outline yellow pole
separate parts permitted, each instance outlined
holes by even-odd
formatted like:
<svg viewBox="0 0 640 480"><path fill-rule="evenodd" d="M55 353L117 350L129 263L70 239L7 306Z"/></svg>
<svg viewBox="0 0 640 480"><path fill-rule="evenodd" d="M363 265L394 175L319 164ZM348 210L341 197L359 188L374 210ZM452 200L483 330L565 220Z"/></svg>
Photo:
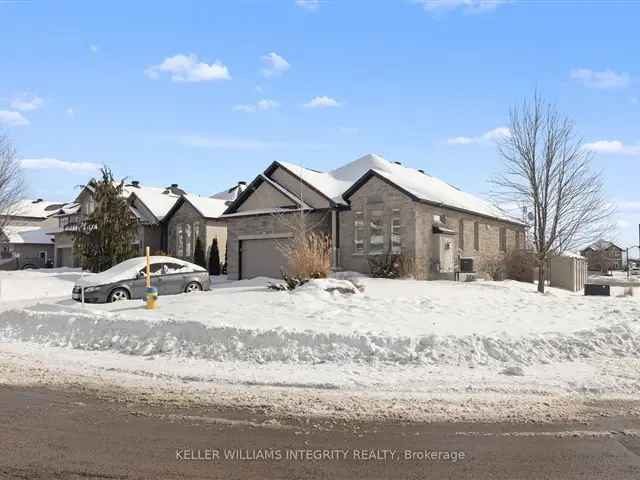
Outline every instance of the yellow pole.
<svg viewBox="0 0 640 480"><path fill-rule="evenodd" d="M149 288L151 287L150 265L150 248L148 245L146 248L146 287Z"/></svg>
<svg viewBox="0 0 640 480"><path fill-rule="evenodd" d="M157 291L152 292L151 285L150 258L150 247L146 246L146 285L147 289L146 296L146 309L152 310L156 308Z"/></svg>

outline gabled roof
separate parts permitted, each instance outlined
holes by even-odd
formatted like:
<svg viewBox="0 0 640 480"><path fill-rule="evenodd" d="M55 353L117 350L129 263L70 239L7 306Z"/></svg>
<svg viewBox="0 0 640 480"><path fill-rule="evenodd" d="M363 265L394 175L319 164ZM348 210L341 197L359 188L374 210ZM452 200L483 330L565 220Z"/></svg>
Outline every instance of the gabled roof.
<svg viewBox="0 0 640 480"><path fill-rule="evenodd" d="M265 171L265 174L259 174L241 193L238 197L224 212L225 216L233 214L236 215L237 208L263 183L267 183L288 198L298 205L299 208L306 209L310 209L312 208L297 196L267 176ZM275 212L286 211L292 211L289 209L276 208L278 209L264 209L259 212L263 213ZM244 214L258 213L253 211L251 212L241 213ZM270 166L267 171L271 168Z"/></svg>
<svg viewBox="0 0 640 480"><path fill-rule="evenodd" d="M6 225L0 229L8 239L8 243L17 244L39 244L52 245L52 237L46 233L45 229L41 227L27 226Z"/></svg>
<svg viewBox="0 0 640 480"><path fill-rule="evenodd" d="M301 180L305 184L329 200L332 206L346 206L351 195L375 175L410 196L414 201L418 201L522 225L520 221L510 216L492 204L471 194L464 192L453 186L420 170L406 167L394 162L390 162L378 155L368 154L339 168L326 172L320 172L285 162L273 162L263 174L268 177L278 168L282 168ZM226 212L232 214L251 192L251 187L247 189Z"/></svg>
<svg viewBox="0 0 640 480"><path fill-rule="evenodd" d="M584 249L583 252L589 249L596 251L606 250L612 247L621 251L624 250L612 242L601 239L600 239L595 242Z"/></svg>
<svg viewBox="0 0 640 480"><path fill-rule="evenodd" d="M227 207L226 201L223 199L219 199L191 194L185 194L182 198L189 203L205 218L211 219L220 217L223 214Z"/></svg>
<svg viewBox="0 0 640 480"><path fill-rule="evenodd" d="M33 200L27 199L16 202L7 209L7 212L2 212L3 215L18 217L45 219L54 214L62 207L65 205L65 202L57 202L47 201L40 199Z"/></svg>
<svg viewBox="0 0 640 480"><path fill-rule="evenodd" d="M247 186L246 182L238 182L236 185L228 189L210 196L210 198L227 201L230 204L236 200L241 193L245 190Z"/></svg>
<svg viewBox="0 0 640 480"><path fill-rule="evenodd" d="M129 197L135 196L154 216L158 221L162 221L171 210L180 197L180 196L173 193L168 189L164 188L144 186L140 186L136 187L127 185L126 190L129 194Z"/></svg>

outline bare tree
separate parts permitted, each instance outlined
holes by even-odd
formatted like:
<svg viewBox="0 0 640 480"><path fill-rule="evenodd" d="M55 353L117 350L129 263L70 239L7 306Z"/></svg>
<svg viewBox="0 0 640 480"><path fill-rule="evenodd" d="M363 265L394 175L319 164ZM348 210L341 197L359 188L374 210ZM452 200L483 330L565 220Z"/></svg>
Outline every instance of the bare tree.
<svg viewBox="0 0 640 480"><path fill-rule="evenodd" d="M585 149L581 138L576 136L573 122L558 112L555 106L546 103L537 96L510 111L509 126L510 133L499 140L499 152L505 163L504 172L493 180L498 199L503 202L514 202L518 205L526 205L533 214L531 239L538 268L538 291L544 294L544 284L546 262L552 256L578 247L593 241L612 228L612 220L615 213L611 204L605 198L601 174L591 170L592 153Z"/></svg>
<svg viewBox="0 0 640 480"><path fill-rule="evenodd" d="M21 169L17 157L15 149L8 136L0 133L0 228L6 224L8 216L17 212L13 211L16 207L16 203L22 198L24 191L24 183Z"/></svg>

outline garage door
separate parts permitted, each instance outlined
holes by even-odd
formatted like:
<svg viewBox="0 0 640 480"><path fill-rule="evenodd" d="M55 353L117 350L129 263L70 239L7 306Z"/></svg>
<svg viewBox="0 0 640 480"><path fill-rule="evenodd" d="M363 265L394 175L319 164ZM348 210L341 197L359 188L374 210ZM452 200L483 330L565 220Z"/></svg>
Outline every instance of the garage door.
<svg viewBox="0 0 640 480"><path fill-rule="evenodd" d="M56 267L73 267L73 261L72 248L70 247L68 248L56 248Z"/></svg>
<svg viewBox="0 0 640 480"><path fill-rule="evenodd" d="M275 278L281 278L281 270L287 268L287 260L278 247L288 240L285 238L278 238L276 239L258 239L244 240L240 241L241 279L248 279L260 276Z"/></svg>

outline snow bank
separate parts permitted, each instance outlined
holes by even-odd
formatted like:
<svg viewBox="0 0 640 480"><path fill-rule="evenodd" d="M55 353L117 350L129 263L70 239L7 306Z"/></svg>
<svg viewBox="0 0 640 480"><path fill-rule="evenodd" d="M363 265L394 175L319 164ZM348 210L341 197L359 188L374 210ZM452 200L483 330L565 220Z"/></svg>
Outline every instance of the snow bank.
<svg viewBox="0 0 640 480"><path fill-rule="evenodd" d="M57 305L37 305L24 309L11 310L0 313L0 337L7 341L18 340L88 350L109 350L132 355L153 355L158 354L223 361L338 363L353 362L391 362L401 364L462 366L469 367L492 365L507 366L525 366L577 360L594 357L640 357L640 326L637 321L613 323L609 326L564 333L533 334L524 336L502 335L427 335L405 336L381 335L366 332L338 333L330 331L300 331L275 328L266 330L225 326L208 326L198 321L148 320L108 313L86 312Z"/></svg>
<svg viewBox="0 0 640 480"><path fill-rule="evenodd" d="M6 302L15 300L40 299L54 297L70 297L74 285L77 280L81 278L82 274L81 269L63 268L57 268L55 269L5 271L0 271L0 302ZM84 275L93 275L85 273Z"/></svg>

